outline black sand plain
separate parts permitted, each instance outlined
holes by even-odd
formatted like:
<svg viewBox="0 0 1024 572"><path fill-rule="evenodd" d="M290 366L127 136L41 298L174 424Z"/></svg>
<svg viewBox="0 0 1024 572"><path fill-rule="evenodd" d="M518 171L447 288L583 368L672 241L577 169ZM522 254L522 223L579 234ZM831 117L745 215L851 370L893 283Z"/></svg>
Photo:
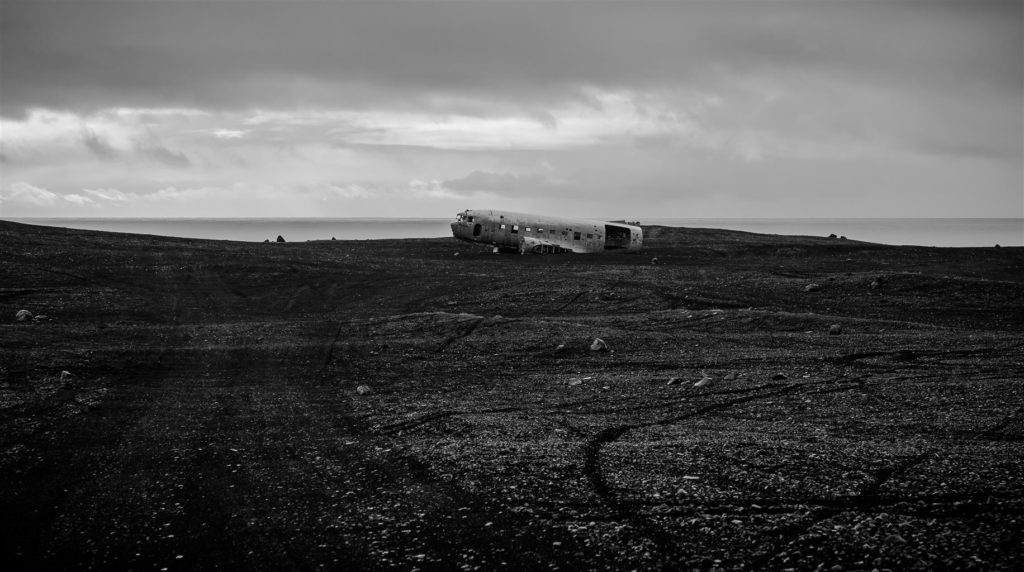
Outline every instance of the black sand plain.
<svg viewBox="0 0 1024 572"><path fill-rule="evenodd" d="M519 256L447 239L260 243L194 240L49 228L0 221L0 564L5 569L177 570L476 569L1020 570L1024 555L1024 248L903 248L828 238L762 235L729 231L645 227L648 246L642 254ZM46 318L17 322L21 309ZM609 351L590 351L596 337L606 341Z"/></svg>

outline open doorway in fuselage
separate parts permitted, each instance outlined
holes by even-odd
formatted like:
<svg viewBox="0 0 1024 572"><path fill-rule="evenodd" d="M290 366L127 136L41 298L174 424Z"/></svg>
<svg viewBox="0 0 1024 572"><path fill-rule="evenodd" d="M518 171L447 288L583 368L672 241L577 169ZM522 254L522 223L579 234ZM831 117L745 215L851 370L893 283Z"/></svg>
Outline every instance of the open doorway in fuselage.
<svg viewBox="0 0 1024 572"><path fill-rule="evenodd" d="M631 230L626 227L622 227L614 225L605 225L605 250L620 249L624 249L629 247L631 243Z"/></svg>

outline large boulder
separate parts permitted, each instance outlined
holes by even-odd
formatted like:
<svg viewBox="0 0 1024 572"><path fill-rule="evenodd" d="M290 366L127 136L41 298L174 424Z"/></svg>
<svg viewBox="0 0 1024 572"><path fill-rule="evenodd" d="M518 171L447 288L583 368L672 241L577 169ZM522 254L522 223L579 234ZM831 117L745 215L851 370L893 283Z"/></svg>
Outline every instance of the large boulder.
<svg viewBox="0 0 1024 572"><path fill-rule="evenodd" d="M24 322L29 321L33 318L33 314L29 311L25 309L22 309L17 312L15 317L16 321L20 322Z"/></svg>
<svg viewBox="0 0 1024 572"><path fill-rule="evenodd" d="M605 352L609 350L608 344L603 340L599 338L595 338L590 347L590 350L596 352Z"/></svg>

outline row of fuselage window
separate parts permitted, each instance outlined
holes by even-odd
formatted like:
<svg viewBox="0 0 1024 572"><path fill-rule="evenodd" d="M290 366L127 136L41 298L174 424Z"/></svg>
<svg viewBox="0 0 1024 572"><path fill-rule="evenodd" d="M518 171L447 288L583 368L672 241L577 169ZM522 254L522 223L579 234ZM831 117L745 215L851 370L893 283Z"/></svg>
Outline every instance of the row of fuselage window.
<svg viewBox="0 0 1024 572"><path fill-rule="evenodd" d="M573 240L582 240L582 233L577 231L572 231L572 229L567 229L562 231L562 235L567 236L571 231L573 234ZM511 225L511 234L519 234L519 225ZM595 234L590 233L586 234L586 239L594 239ZM537 227L536 232L538 234L543 234L545 229ZM508 225L504 223L500 224L500 229L504 230ZM556 234L556 229L549 229L549 234ZM525 232L532 232L531 227L525 227ZM596 236L598 240L602 239L602 234L597 234Z"/></svg>

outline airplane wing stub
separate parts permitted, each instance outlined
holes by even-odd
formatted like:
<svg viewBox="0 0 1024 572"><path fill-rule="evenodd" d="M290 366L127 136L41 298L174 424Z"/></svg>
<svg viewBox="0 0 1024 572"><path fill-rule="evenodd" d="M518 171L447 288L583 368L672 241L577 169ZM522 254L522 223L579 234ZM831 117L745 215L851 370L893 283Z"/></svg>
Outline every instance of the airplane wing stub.
<svg viewBox="0 0 1024 572"><path fill-rule="evenodd" d="M520 254L559 254L573 251L550 241L530 237L522 237L520 241Z"/></svg>

